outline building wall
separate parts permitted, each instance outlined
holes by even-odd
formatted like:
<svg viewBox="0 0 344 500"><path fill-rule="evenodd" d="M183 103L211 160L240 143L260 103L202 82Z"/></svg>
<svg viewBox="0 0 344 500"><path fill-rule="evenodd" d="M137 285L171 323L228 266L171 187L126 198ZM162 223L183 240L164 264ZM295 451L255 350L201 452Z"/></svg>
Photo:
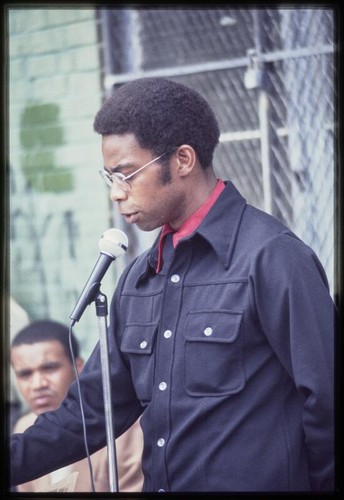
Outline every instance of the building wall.
<svg viewBox="0 0 344 500"><path fill-rule="evenodd" d="M108 194L98 173L101 166L100 137L93 132L93 119L101 104L100 57L95 10L91 8L17 8L8 9L8 123L9 151L7 168L9 172L10 260L10 279L11 295L27 312L31 319L49 318L69 323L69 315L99 255L98 241L103 231L111 226ZM84 355L88 354L98 338L97 322L93 304L75 326L75 333L81 342ZM111 294L116 274L114 266L106 277L101 291Z"/></svg>

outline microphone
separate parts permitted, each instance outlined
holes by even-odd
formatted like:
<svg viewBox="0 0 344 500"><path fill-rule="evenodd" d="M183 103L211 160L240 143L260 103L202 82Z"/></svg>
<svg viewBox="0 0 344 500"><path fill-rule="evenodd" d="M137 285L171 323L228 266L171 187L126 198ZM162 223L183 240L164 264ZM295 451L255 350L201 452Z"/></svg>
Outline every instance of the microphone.
<svg viewBox="0 0 344 500"><path fill-rule="evenodd" d="M72 326L80 319L87 306L95 299L100 287L101 281L110 265L117 257L124 254L128 246L128 239L126 234L119 229L111 228L104 232L99 241L100 255L82 292L70 316L71 321L70 324Z"/></svg>

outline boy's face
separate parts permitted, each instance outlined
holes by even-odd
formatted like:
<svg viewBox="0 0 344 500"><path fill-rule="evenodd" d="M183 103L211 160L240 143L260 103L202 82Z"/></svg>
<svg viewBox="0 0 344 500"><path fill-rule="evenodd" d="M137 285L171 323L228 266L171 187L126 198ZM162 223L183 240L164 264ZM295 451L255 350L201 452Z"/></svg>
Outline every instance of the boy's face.
<svg viewBox="0 0 344 500"><path fill-rule="evenodd" d="M11 348L11 361L15 374L18 387L26 402L32 411L38 415L44 412L56 409L66 396L69 386L75 377L73 366L62 345L58 340L50 340L29 344L22 344Z"/></svg>

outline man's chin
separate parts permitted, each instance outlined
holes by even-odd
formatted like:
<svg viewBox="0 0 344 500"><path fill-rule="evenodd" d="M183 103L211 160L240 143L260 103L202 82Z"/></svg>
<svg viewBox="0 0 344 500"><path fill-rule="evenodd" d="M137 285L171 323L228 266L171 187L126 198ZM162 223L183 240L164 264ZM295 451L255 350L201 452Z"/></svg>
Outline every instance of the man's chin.
<svg viewBox="0 0 344 500"><path fill-rule="evenodd" d="M37 406L32 408L32 410L36 415L40 415L46 412L55 410L56 408L55 406L51 405L40 405L42 406Z"/></svg>
<svg viewBox="0 0 344 500"><path fill-rule="evenodd" d="M163 224L162 224L155 222L150 222L139 220L135 223L136 227L142 231L146 232L150 232L160 228Z"/></svg>

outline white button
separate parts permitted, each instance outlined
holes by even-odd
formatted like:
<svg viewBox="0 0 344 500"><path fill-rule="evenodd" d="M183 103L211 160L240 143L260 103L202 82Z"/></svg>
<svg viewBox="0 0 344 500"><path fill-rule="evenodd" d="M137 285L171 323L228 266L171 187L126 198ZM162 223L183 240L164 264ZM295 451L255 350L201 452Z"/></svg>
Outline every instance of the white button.
<svg viewBox="0 0 344 500"><path fill-rule="evenodd" d="M212 335L213 331L214 330L210 327L206 327L204 330L204 335L208 336Z"/></svg>
<svg viewBox="0 0 344 500"><path fill-rule="evenodd" d="M159 389L162 391L166 390L167 386L166 382L161 382L159 385Z"/></svg>
<svg viewBox="0 0 344 500"><path fill-rule="evenodd" d="M177 274L175 274L171 276L171 281L174 283L178 283L180 280L180 276Z"/></svg>
<svg viewBox="0 0 344 500"><path fill-rule="evenodd" d="M165 440L162 438L160 438L157 442L157 444L159 447L163 447L165 444Z"/></svg>
<svg viewBox="0 0 344 500"><path fill-rule="evenodd" d="M158 492L165 492L165 490L161 488L161 489L158 490Z"/></svg>
<svg viewBox="0 0 344 500"><path fill-rule="evenodd" d="M143 341L140 343L140 347L141 349L145 349L146 348L148 344L147 341L143 340L145 341Z"/></svg>
<svg viewBox="0 0 344 500"><path fill-rule="evenodd" d="M172 335L172 331L170 330L166 330L163 335L165 335L163 336L167 339L171 337Z"/></svg>

